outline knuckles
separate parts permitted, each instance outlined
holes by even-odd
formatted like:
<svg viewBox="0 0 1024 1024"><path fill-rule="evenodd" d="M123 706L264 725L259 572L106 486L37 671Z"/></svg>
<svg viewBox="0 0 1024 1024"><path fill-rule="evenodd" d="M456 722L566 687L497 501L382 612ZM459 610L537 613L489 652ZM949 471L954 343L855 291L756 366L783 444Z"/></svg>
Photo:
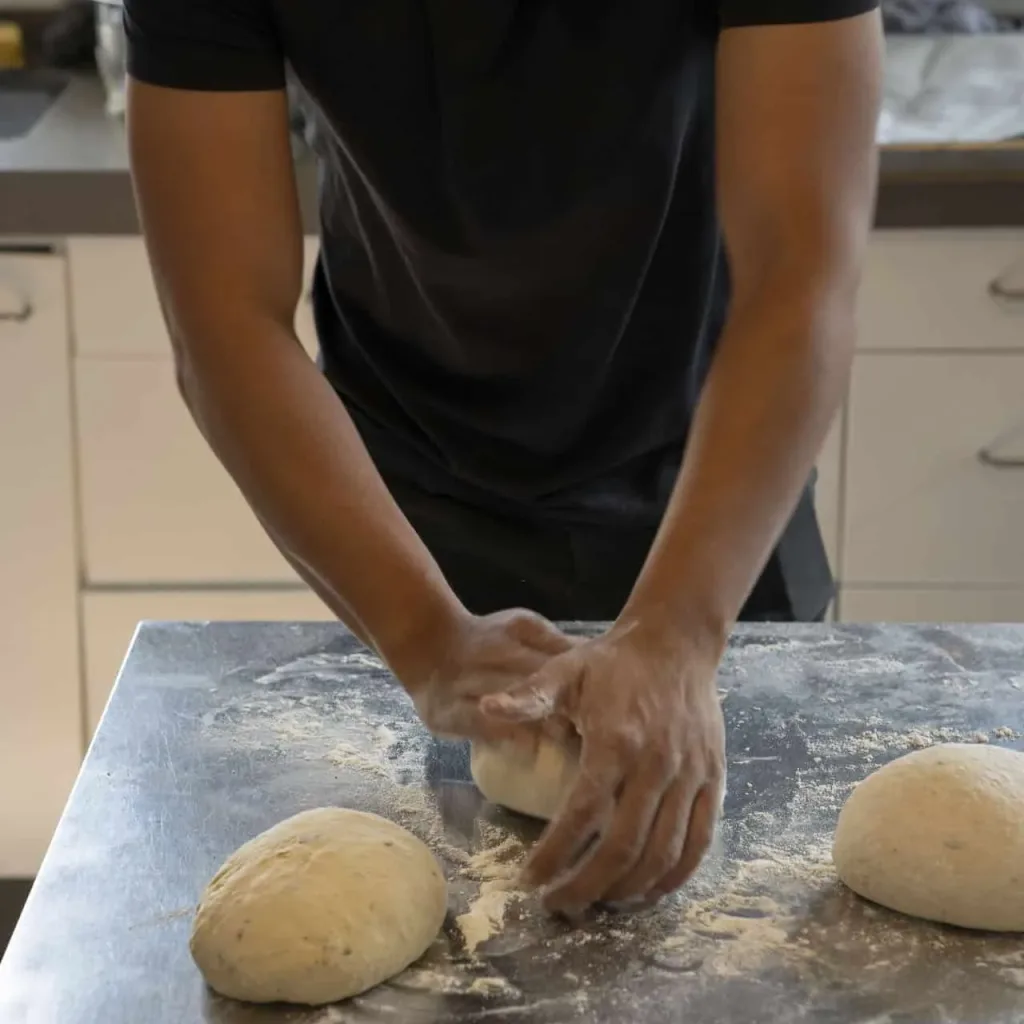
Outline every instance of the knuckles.
<svg viewBox="0 0 1024 1024"><path fill-rule="evenodd" d="M604 854L604 859L609 869L613 871L624 871L632 867L638 860L643 853L645 837L632 835L610 836L605 840L606 848Z"/></svg>

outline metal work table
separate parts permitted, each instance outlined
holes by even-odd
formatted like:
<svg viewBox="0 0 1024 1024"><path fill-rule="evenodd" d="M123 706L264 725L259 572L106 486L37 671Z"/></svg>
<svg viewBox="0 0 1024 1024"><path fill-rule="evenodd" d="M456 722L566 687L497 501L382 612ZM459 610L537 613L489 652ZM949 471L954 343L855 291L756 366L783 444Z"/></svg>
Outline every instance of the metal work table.
<svg viewBox="0 0 1024 1024"><path fill-rule="evenodd" d="M510 905L505 923L470 957L458 921L480 896L466 857L497 846L514 851L534 826L486 805L468 781L465 749L428 738L384 670L342 628L331 625L152 624L141 627L7 955L0 966L0 1020L7 1024L236 1024L266 1022L333 1024L372 1020L631 1024L813 1021L843 1024L1009 1023L1024 1020L1024 946L1018 938L969 933L911 920L864 903L838 885L828 861L834 817L851 785L877 765L918 746L949 739L1020 746L1024 730L1024 627L838 626L749 627L737 632L720 677L731 748L725 822L706 864L686 892L643 916L600 915L577 930L542 916L529 898ZM299 810L326 804L355 806L387 815L420 833L443 859L451 885L449 922L424 961L392 982L345 1004L317 1010L235 1004L207 993L186 949L192 910L202 887L226 855L247 838Z"/></svg>

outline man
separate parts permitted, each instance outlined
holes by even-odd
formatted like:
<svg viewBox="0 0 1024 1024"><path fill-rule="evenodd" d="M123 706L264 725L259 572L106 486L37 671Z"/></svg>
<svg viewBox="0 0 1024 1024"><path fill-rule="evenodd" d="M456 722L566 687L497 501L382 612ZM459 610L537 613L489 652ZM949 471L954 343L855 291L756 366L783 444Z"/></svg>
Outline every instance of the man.
<svg viewBox="0 0 1024 1024"><path fill-rule="evenodd" d="M722 794L724 739L714 673L736 618L811 619L822 616L832 591L806 481L848 381L855 296L873 199L881 43L875 0L174 0L127 0L130 152L143 225L176 356L182 393L199 426L278 546L339 617L382 654L433 731L462 737L527 739L569 721L583 738L580 780L527 865L550 909L573 914L596 902L650 901L679 886L697 866L711 838ZM287 130L286 61L316 105L322 138L321 253L313 289L323 373L305 357L292 328L301 282L301 233ZM549 619L614 620L602 637L574 645Z"/></svg>

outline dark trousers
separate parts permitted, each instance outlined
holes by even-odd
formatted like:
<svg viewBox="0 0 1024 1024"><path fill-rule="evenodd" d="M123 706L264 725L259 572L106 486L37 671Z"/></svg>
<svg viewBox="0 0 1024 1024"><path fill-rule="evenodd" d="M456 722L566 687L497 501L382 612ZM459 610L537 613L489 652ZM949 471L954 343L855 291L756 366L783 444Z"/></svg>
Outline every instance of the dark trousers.
<svg viewBox="0 0 1024 1024"><path fill-rule="evenodd" d="M388 480L393 496L440 566L452 588L469 610L479 615L512 607L526 607L554 621L608 621L617 618L638 576L654 538L655 528L624 528L529 521L497 514L442 496L429 494L402 482ZM773 555L741 614L741 619L752 621L792 621L798 618L787 592L778 555ZM804 615L808 619L822 619L825 607Z"/></svg>

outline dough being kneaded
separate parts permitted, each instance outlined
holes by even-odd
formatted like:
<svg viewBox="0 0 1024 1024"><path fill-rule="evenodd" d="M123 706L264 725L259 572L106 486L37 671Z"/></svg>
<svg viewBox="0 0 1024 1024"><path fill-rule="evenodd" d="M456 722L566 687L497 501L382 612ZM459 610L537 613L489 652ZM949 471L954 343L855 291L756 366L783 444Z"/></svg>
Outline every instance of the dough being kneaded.
<svg viewBox="0 0 1024 1024"><path fill-rule="evenodd" d="M579 739L561 743L545 737L540 739L534 751L514 743L491 744L473 743L471 747L471 775L482 794L490 801L522 814L545 820L554 818L576 779L579 763Z"/></svg>
<svg viewBox="0 0 1024 1024"><path fill-rule="evenodd" d="M971 744L942 744L902 756L871 774L853 790L839 814L832 856L840 879L853 891L874 902L905 914L968 928L998 931L1024 931L1024 754L994 746Z"/></svg>
<svg viewBox="0 0 1024 1024"><path fill-rule="evenodd" d="M190 944L193 957L210 987L225 996L253 1002L285 1002L319 1005L352 997L397 974L422 955L435 938L446 914L447 888L441 868L431 851L409 831L377 815L339 808L321 808L294 815L246 843L230 856L208 885L198 907Z"/></svg>

